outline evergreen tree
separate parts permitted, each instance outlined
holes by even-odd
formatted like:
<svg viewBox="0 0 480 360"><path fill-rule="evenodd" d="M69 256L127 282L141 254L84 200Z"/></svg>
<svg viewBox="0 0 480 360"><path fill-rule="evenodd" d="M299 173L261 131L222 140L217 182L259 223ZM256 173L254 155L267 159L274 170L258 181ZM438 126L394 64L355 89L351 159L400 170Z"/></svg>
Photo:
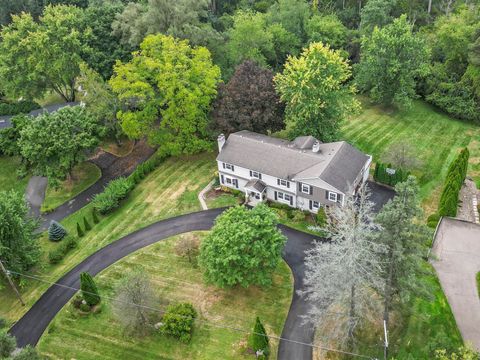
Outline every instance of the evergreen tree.
<svg viewBox="0 0 480 360"><path fill-rule="evenodd" d="M269 339L267 335L266 331L258 316L257 316L253 330L249 337L248 343L250 348L252 348L255 352L259 351L263 351L263 359L267 358L270 352L269 347Z"/></svg>
<svg viewBox="0 0 480 360"><path fill-rule="evenodd" d="M84 215L83 219L85 230L87 233L90 229L91 231L91 226L88 221L86 217Z"/></svg>
<svg viewBox="0 0 480 360"><path fill-rule="evenodd" d="M83 237L84 235L84 233L79 223L77 222L76 226L77 228L77 233L78 237Z"/></svg>
<svg viewBox="0 0 480 360"><path fill-rule="evenodd" d="M52 220L48 229L48 232L49 240L54 241L59 241L64 238L67 234L67 232L63 226L59 223L54 220Z"/></svg>
<svg viewBox="0 0 480 360"><path fill-rule="evenodd" d="M98 304L100 302L100 298L97 287L91 275L86 272L80 274L81 287L82 295L84 299L89 306L93 306Z"/></svg>
<svg viewBox="0 0 480 360"><path fill-rule="evenodd" d="M93 207L92 212L92 216L93 222L94 224L98 224L100 221L100 220L98 216L97 211L95 207Z"/></svg>

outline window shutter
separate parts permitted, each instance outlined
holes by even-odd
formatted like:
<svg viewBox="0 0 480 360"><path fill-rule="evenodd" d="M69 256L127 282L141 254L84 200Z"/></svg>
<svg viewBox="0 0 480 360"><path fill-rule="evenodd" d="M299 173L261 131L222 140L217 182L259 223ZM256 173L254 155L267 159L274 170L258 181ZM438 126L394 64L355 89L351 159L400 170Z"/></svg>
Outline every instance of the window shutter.
<svg viewBox="0 0 480 360"><path fill-rule="evenodd" d="M261 181L262 177L262 174L260 172L259 174L259 178Z"/></svg>
<svg viewBox="0 0 480 360"><path fill-rule="evenodd" d="M312 195L313 193L313 186L310 185L309 188L309 194Z"/></svg>
<svg viewBox="0 0 480 360"><path fill-rule="evenodd" d="M341 203L341 197L342 195L341 194L337 194L337 202L340 203Z"/></svg>
<svg viewBox="0 0 480 360"><path fill-rule="evenodd" d="M250 169L250 177L252 177L252 171Z"/></svg>
<svg viewBox="0 0 480 360"><path fill-rule="evenodd" d="M290 182L287 181L287 188L290 188Z"/></svg>
<svg viewBox="0 0 480 360"><path fill-rule="evenodd" d="M327 191L325 192L326 196L326 199L329 200L329 191Z"/></svg>
<svg viewBox="0 0 480 360"><path fill-rule="evenodd" d="M277 185L280 185L280 179L277 178Z"/></svg>
<svg viewBox="0 0 480 360"><path fill-rule="evenodd" d="M224 170L226 167L225 163L222 163Z"/></svg>
<svg viewBox="0 0 480 360"><path fill-rule="evenodd" d="M232 164L231 169L233 173L234 171L234 166Z"/></svg>
<svg viewBox="0 0 480 360"><path fill-rule="evenodd" d="M298 191L301 192L302 187L302 183L299 182L298 185Z"/></svg>
<svg viewBox="0 0 480 360"><path fill-rule="evenodd" d="M290 196L290 206L293 206L293 196Z"/></svg>
<svg viewBox="0 0 480 360"><path fill-rule="evenodd" d="M274 199L277 200L277 191L275 191L274 194Z"/></svg>
<svg viewBox="0 0 480 360"><path fill-rule="evenodd" d="M238 188L238 179L234 179L233 182L235 187Z"/></svg>
<svg viewBox="0 0 480 360"><path fill-rule="evenodd" d="M312 203L312 200L309 200L309 207L311 211L313 207Z"/></svg>
<svg viewBox="0 0 480 360"><path fill-rule="evenodd" d="M225 176L221 175L221 183L224 184L224 177Z"/></svg>

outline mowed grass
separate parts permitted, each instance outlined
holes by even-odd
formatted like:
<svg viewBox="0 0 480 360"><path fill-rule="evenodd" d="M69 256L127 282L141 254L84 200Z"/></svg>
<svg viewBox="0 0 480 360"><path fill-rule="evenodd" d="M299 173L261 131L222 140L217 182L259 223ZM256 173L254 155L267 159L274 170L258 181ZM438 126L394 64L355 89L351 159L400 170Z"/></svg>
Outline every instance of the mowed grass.
<svg viewBox="0 0 480 360"><path fill-rule="evenodd" d="M20 165L20 158L16 157L10 157L2 155L0 158L0 191L5 191L14 190L24 194L29 178L29 176L19 179L16 172Z"/></svg>
<svg viewBox="0 0 480 360"><path fill-rule="evenodd" d="M480 183L480 127L469 123L456 120L438 111L429 105L421 101L415 101L411 109L401 111L384 108L370 104L367 98L361 98L363 110L361 114L350 119L343 125L341 138L348 141L366 153L373 155L375 162L379 160L387 148L392 144L398 142L406 142L413 146L423 164L421 169L413 173L418 177L421 188L421 196L428 213L434 212L438 201L440 189L450 162L462 147L468 146L471 153L469 175L474 177Z"/></svg>
<svg viewBox="0 0 480 360"><path fill-rule="evenodd" d="M176 256L173 245L181 238L194 236L202 238L207 234L196 232L173 237L137 252L118 262L97 276L96 280L102 295L109 298L102 299L102 313L81 317L71 305L66 306L55 319L40 341L39 348L42 354L52 359L157 359L254 359L252 354L246 355L244 350L248 331L251 331L256 315L260 316L269 335L280 336L287 315L292 293L291 274L286 264L282 260L273 276L273 286L262 288L252 286L246 289L236 288L223 290L204 283L201 269L189 263L188 259ZM156 333L144 338L128 337L123 335L122 328L112 310L115 305L113 299L115 285L129 273L135 270L140 270L149 276L158 300L157 309L164 310L167 303L184 302L192 303L199 314L195 324L192 340L188 345ZM272 355L269 359L276 359L278 341L272 339L271 344ZM241 329L247 332L236 331L230 328Z"/></svg>
<svg viewBox="0 0 480 360"><path fill-rule="evenodd" d="M107 216L102 218L100 223L94 226L92 230L79 240L79 246L68 254L64 260L57 265L53 266L48 263L47 253L60 244L48 241L46 234L41 237L40 241L44 254L39 266L31 272L47 281L55 281L68 271L97 250L118 239L136 230L159 220L194 211L201 210L197 197L198 193L212 178L216 165L213 153L206 153L189 157L177 157L168 159L141 182L124 202L119 209ZM21 292L28 306L22 307L8 288L0 289L0 316L5 318L11 323L20 318L33 304L48 287L48 284L32 280L24 282ZM89 205L62 221L70 236L76 236L76 222L83 224L83 217L86 216L92 225L91 211L93 206Z"/></svg>
<svg viewBox="0 0 480 360"><path fill-rule="evenodd" d="M50 211L61 205L74 197L95 183L101 176L101 170L95 164L88 162L83 162L74 167L72 174L73 180L65 180L56 188L49 185L47 187L44 201L41 208L42 212Z"/></svg>

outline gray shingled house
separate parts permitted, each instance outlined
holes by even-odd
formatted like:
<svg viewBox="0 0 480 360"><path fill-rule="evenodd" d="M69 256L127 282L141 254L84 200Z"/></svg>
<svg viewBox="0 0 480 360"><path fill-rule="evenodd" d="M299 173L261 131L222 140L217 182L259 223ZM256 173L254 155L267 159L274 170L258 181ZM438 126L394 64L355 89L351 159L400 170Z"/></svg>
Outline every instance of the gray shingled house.
<svg viewBox="0 0 480 360"><path fill-rule="evenodd" d="M355 194L368 178L371 156L365 154L344 141L328 143L322 143L311 136L301 136L292 141L283 140L244 130L230 134L227 140L222 133L218 138L219 154L217 158L220 182L224 186L245 192L247 200L250 204L254 205L267 199L286 204L292 207L317 212L321 206L342 205L347 194Z"/></svg>

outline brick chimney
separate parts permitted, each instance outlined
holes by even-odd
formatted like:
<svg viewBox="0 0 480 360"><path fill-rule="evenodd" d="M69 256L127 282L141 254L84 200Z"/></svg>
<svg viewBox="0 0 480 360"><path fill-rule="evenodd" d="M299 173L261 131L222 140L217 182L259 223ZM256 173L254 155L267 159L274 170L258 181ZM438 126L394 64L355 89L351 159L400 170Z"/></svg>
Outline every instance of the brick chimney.
<svg viewBox="0 0 480 360"><path fill-rule="evenodd" d="M220 153L224 145L226 140L225 141L225 136L224 134L220 134L217 139L218 147L218 149L219 153Z"/></svg>

